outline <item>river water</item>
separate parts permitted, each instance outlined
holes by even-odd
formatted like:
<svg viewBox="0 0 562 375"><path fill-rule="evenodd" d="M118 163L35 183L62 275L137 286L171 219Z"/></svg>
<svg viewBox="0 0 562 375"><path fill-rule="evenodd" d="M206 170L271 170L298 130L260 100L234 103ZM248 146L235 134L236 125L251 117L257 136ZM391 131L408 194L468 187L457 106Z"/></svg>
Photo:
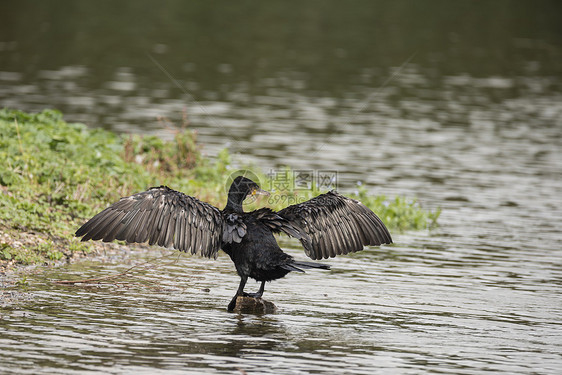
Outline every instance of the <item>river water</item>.
<svg viewBox="0 0 562 375"><path fill-rule="evenodd" d="M329 260L332 271L310 271L267 284L264 297L277 305L278 313L265 315L226 313L226 307L239 281L227 256L213 261L151 249L107 256L66 266L30 271L25 288L2 281L2 292L15 301L0 306L0 373L36 374L95 373L387 374L392 373L509 374L558 374L562 369L562 238L560 234L562 177L562 36L559 3L543 1L453 2L356 2L354 6L331 2L284 3L234 5L224 2L221 7L170 1L155 9L147 1L108 2L5 2L6 21L0 26L0 104L31 111L55 107L63 110L67 119L126 133L157 134L168 139L173 133L155 118L164 115L177 124L185 112L210 157L225 147L266 171L285 165L317 174L335 170L340 192L352 191L360 181L374 194L415 196L426 209L443 208L438 229L393 234L395 244ZM53 284L53 280L96 277L118 273L140 263L131 276L91 286ZM284 248L298 259L306 258L295 242L283 242Z"/></svg>

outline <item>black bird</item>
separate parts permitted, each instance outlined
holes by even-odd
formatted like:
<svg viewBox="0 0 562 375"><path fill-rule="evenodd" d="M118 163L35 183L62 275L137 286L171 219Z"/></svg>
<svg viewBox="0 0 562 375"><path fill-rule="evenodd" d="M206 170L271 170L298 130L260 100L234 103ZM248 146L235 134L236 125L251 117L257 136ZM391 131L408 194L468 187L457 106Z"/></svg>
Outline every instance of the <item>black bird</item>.
<svg viewBox="0 0 562 375"><path fill-rule="evenodd" d="M284 277L288 272L314 268L329 269L328 265L312 262L298 261L280 249L273 234L283 232L300 240L308 257L315 260L362 250L365 245L377 245L393 243L390 234L381 220L369 209L360 202L343 196L333 191L318 196L305 202L289 206L277 212L265 207L251 212L244 212L242 204L246 197L257 194L269 194L248 178L238 176L230 186L226 207L222 211L212 205L164 186L157 187L123 198L96 215L77 230L75 235L86 241L91 239L109 242L116 239L130 242L155 244L215 259L220 248L230 256L241 279L237 292L228 306L229 311L234 310L238 296L261 297L264 291L265 282ZM243 291L249 276L262 283L257 293L248 294Z"/></svg>

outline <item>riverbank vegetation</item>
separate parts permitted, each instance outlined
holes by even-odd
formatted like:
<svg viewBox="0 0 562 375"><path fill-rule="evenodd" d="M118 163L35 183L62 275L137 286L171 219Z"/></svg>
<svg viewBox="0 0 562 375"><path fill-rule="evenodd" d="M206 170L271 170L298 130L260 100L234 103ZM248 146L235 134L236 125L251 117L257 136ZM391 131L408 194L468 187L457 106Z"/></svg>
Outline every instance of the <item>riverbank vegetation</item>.
<svg viewBox="0 0 562 375"><path fill-rule="evenodd" d="M229 176L236 170L250 170L262 181L270 180L270 185L287 187L275 191L271 197L251 204L248 208L266 205L277 210L292 202L303 201L321 192L318 188L295 189L295 184L287 183L288 176L294 175L290 169L268 177L260 170L246 166L235 168L230 153L225 149L214 159L203 156L195 133L187 125L187 121L177 128L169 127L174 136L172 141L166 141L154 136L120 135L100 129L89 129L84 125L65 122L60 112L49 110L34 114L4 108L0 113L0 214L0 272L15 265L44 264L84 255L95 250L97 245L91 242L83 243L73 237L74 231L87 219L121 197L159 185L166 185L220 207L224 207L226 196L225 185ZM416 230L435 225L440 212L423 210L416 201L400 197L371 196L363 186L355 192L345 194L359 199L379 215L391 231ZM283 179L283 184L277 182L270 179Z"/></svg>

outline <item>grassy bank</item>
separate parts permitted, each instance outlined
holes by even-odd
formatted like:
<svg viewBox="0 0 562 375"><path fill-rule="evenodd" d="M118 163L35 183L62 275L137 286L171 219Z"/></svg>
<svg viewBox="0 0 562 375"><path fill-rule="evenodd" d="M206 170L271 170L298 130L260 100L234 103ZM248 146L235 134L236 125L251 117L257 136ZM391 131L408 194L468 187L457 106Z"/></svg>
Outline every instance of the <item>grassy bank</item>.
<svg viewBox="0 0 562 375"><path fill-rule="evenodd" d="M225 204L225 184L233 169L228 151L224 149L214 161L203 156L196 140L196 133L185 126L172 130L175 134L173 141L166 142L156 137L122 136L100 129L88 129L84 125L66 123L58 111L48 110L34 114L4 108L0 113L0 222L0 270L19 264L43 264L79 256L95 250L95 243L80 243L72 234L85 220L121 197L143 190L151 186L166 185L221 207ZM357 197L377 213L392 231L422 229L435 224L440 212L425 211L414 201L399 197L391 199L380 196L370 196L364 188L356 192ZM278 210L290 202L301 201L320 193L315 189L296 191L286 181L292 172L287 168L285 177L278 173L275 178L284 180L274 186L286 186L288 190L279 190L266 202L257 202L256 205L266 205ZM267 176L255 168L249 168L264 182Z"/></svg>

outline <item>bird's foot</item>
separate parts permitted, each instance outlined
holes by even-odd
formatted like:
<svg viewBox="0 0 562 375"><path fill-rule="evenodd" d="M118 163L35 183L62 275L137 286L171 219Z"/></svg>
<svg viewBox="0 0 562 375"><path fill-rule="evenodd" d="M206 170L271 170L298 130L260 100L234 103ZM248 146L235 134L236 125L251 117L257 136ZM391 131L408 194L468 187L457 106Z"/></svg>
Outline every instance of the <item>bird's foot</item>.
<svg viewBox="0 0 562 375"><path fill-rule="evenodd" d="M242 295L236 296L234 300L229 304L228 309L229 312L235 312L245 314L268 314L273 313L277 310L274 304L270 302L258 297L258 298L250 296L246 293Z"/></svg>
<svg viewBox="0 0 562 375"><path fill-rule="evenodd" d="M229 304L227 308L227 311L232 312L236 307L236 305L238 297L261 298L261 294L257 293L249 293L243 292L240 294L235 295Z"/></svg>
<svg viewBox="0 0 562 375"><path fill-rule="evenodd" d="M248 298L259 299L261 300L263 293L258 292L254 293L249 293L243 292L243 293L235 295L229 304L227 308L228 313L229 312L233 312L236 308L238 297L244 297Z"/></svg>
<svg viewBox="0 0 562 375"><path fill-rule="evenodd" d="M233 312L234 311L236 307L236 303L237 301L238 295L235 295L233 299L231 301L227 307L227 311L229 312Z"/></svg>
<svg viewBox="0 0 562 375"><path fill-rule="evenodd" d="M245 298L246 297L257 298L261 298L263 294L264 293L255 292L257 293L244 293Z"/></svg>

